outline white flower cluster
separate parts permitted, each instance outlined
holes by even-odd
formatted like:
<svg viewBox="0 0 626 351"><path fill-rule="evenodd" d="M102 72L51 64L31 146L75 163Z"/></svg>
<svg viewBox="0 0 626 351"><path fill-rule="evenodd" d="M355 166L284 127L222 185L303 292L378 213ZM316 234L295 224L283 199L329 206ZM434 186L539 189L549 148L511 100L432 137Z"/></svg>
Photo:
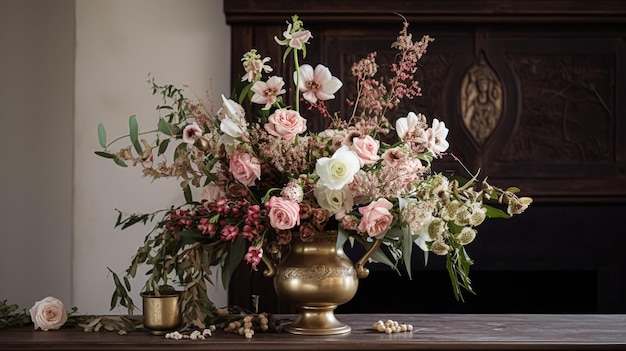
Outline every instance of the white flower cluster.
<svg viewBox="0 0 626 351"><path fill-rule="evenodd" d="M400 323L396 321L390 320L384 321L380 320L373 324L372 328L377 331L381 333L392 334L390 333L409 332L413 331L413 326L410 324Z"/></svg>
<svg viewBox="0 0 626 351"><path fill-rule="evenodd" d="M183 334L177 331L166 333L165 336L166 339L181 340L181 339L200 340L204 340L208 337L212 337L212 333L216 328L213 324L209 328L205 329L201 332L200 330L196 330L188 334Z"/></svg>

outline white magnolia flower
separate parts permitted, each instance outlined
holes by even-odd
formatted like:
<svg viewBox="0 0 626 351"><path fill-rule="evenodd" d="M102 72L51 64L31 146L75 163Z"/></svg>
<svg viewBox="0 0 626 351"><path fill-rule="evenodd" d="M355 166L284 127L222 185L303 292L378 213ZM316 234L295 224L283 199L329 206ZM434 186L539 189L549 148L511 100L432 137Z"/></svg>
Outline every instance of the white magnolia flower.
<svg viewBox="0 0 626 351"><path fill-rule="evenodd" d="M308 43L308 40L313 37L309 30L298 30L290 23L287 28L283 33L284 39L279 39L276 35L274 38L277 43L284 46L288 46L298 50L302 50L304 44Z"/></svg>
<svg viewBox="0 0 626 351"><path fill-rule="evenodd" d="M334 94L342 87L342 83L338 78L333 76L328 68L323 65L318 64L314 70L309 64L305 64L299 67L299 75L298 71L293 74L294 82L299 85L299 89L303 94L303 98L311 103L315 103L319 100L325 101L326 100L334 99L335 95Z"/></svg>
<svg viewBox="0 0 626 351"><path fill-rule="evenodd" d="M314 188L314 194L319 205L324 209L328 210L331 215L348 212L353 208L353 196L347 185L338 190L329 188L323 185L321 185Z"/></svg>
<svg viewBox="0 0 626 351"><path fill-rule="evenodd" d="M269 110L272 105L276 103L278 96L285 93L287 91L283 88L284 84L283 77L273 76L266 81L259 81L255 82L251 89L254 94L251 99L252 102L258 104L264 104L263 110Z"/></svg>
<svg viewBox="0 0 626 351"><path fill-rule="evenodd" d="M398 118L396 122L396 131L399 138L404 141L404 138L407 133L411 133L415 131L419 124L419 120L418 116L413 112L409 112L407 117Z"/></svg>
<svg viewBox="0 0 626 351"><path fill-rule="evenodd" d="M231 138L238 138L243 136L247 136L247 123L245 119L245 111L241 105L232 100L228 99L222 94L223 106L218 112L218 117L220 120L220 130ZM230 143L229 141L225 141L225 143Z"/></svg>
<svg viewBox="0 0 626 351"><path fill-rule="evenodd" d="M434 240L430 238L430 237L427 231L426 232L422 232L418 234L417 238L413 242L421 249L425 252L430 251L426 243Z"/></svg>
<svg viewBox="0 0 626 351"><path fill-rule="evenodd" d="M444 152L448 149L449 145L448 141L446 139L449 131L446 127L444 122L439 120L435 118L432 123L432 127L426 130L426 136L428 143L428 148L436 154L438 155Z"/></svg>
<svg viewBox="0 0 626 351"><path fill-rule="evenodd" d="M360 162L358 157L355 152L348 149L347 147L343 146L336 151L331 158L325 157L318 159L316 165L316 171L320 179L320 184L332 189L337 190L341 189L346 185L352 182L354 175L360 170Z"/></svg>

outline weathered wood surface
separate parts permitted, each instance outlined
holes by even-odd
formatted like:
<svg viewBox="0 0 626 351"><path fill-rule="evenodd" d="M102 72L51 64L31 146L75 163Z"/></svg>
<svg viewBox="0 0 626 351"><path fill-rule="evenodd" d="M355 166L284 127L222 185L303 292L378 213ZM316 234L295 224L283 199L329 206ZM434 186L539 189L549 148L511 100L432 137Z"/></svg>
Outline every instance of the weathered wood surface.
<svg viewBox="0 0 626 351"><path fill-rule="evenodd" d="M48 332L34 331L29 327L13 328L0 331L0 350L200 350L419 350L626 350L626 315L580 315L483 314L411 314L378 315L374 314L346 314L337 317L352 327L352 331L348 334L333 336L304 336L285 333L268 333L258 332L251 341L234 334L217 331L214 336L203 341L193 341L189 340L175 341L152 335L145 331L133 332L123 336L108 332L86 333L79 329L69 328ZM390 319L411 324L415 327L412 333L383 334L372 330L371 325L379 319ZM279 317L293 318L293 314Z"/></svg>

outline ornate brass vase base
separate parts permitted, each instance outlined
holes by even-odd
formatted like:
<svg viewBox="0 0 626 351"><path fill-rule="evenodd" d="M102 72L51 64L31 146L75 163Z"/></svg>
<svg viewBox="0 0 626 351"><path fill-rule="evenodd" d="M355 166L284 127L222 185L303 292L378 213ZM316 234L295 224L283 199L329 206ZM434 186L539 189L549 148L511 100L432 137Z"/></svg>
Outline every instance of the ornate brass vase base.
<svg viewBox="0 0 626 351"><path fill-rule="evenodd" d="M339 321L334 315L334 311L337 306L323 307L304 307L300 306L300 313L294 322L284 326L283 330L292 334L309 335L334 335L347 333L351 331L351 327Z"/></svg>

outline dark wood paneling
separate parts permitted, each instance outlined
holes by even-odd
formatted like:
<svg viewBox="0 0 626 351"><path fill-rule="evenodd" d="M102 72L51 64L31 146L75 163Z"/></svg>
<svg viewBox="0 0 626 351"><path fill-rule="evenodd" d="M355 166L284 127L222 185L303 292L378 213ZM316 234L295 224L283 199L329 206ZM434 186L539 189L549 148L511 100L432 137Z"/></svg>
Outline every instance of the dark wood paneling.
<svg viewBox="0 0 626 351"><path fill-rule="evenodd" d="M480 226L479 237L489 239L470 248L480 275L505 271L524 279L536 272L558 271L573 277L583 271L586 284L595 279L596 284L584 305L595 306L595 312L626 312L626 264L620 258L624 240L621 218L626 211L626 1L566 1L562 0L470 1L423 0L419 1L282 1L224 0L227 21L232 27L233 78L241 72L240 56L252 47L270 57L277 73L288 78L293 67L279 63L282 54L272 38L282 32L286 19L297 13L313 33L306 61L311 63L324 62L345 84L329 107L342 111L344 99L355 96L350 69L351 63L376 50L380 60L390 60L393 54L388 47L401 28L400 13L408 19L415 38L427 34L436 38L421 61L422 68L417 75L423 89L423 96L402 105L388 117L392 120L412 111L445 121L450 130L449 139L452 151L472 170L479 170L498 186L516 185L536 200L528 213L514 220ZM483 60L499 86L499 115L491 133L477 137L483 130L464 124L463 91L469 86L463 79ZM231 286L231 302L248 304L251 284L262 293L261 305L281 309L279 302L271 291L271 283L242 265L242 286ZM438 162L439 170L461 172L456 162ZM316 121L312 130L323 128L322 121ZM442 286L440 294L449 294L449 286ZM358 294L372 294L364 287Z"/></svg>

